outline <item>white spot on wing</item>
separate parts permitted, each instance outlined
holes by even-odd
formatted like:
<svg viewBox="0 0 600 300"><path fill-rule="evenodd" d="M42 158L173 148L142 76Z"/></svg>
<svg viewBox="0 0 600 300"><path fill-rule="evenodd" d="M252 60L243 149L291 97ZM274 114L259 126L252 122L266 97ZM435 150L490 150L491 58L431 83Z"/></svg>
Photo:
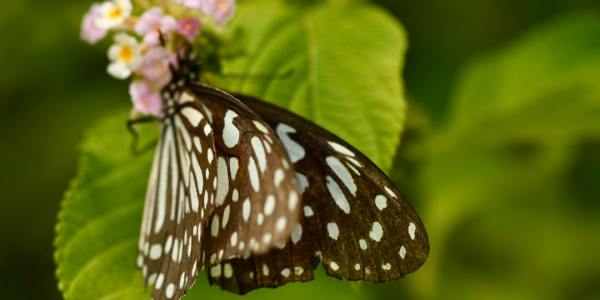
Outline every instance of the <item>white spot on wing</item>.
<svg viewBox="0 0 600 300"><path fill-rule="evenodd" d="M219 228L219 216L217 215L215 215L212 220L211 227L211 236L216 237L218 236Z"/></svg>
<svg viewBox="0 0 600 300"><path fill-rule="evenodd" d="M368 245L366 241L367 240L361 239L360 238L359 243L360 249L365 250L368 248Z"/></svg>
<svg viewBox="0 0 600 300"><path fill-rule="evenodd" d="M201 113L196 109L188 106L186 106L181 110L181 114L186 117L186 118L193 127L197 127L200 123L203 117Z"/></svg>
<svg viewBox="0 0 600 300"><path fill-rule="evenodd" d="M302 227L300 223L297 223L291 235L291 241L295 244L299 242L302 236Z"/></svg>
<svg viewBox="0 0 600 300"><path fill-rule="evenodd" d="M354 157L355 155L354 153L344 146L334 142L330 141L329 140L329 145L337 152L347 156Z"/></svg>
<svg viewBox="0 0 600 300"><path fill-rule="evenodd" d="M162 246L159 244L155 244L150 247L149 256L149 258L153 260L156 260L160 258L162 254Z"/></svg>
<svg viewBox="0 0 600 300"><path fill-rule="evenodd" d="M232 234L230 238L230 242L232 246L235 246L237 243L238 236L237 232L236 232L232 233Z"/></svg>
<svg viewBox="0 0 600 300"><path fill-rule="evenodd" d="M242 210L242 214L244 221L248 221L250 214L250 202L249 198L246 198L246 200L244 200Z"/></svg>
<svg viewBox="0 0 600 300"><path fill-rule="evenodd" d="M314 213L311 207L309 206L304 206L304 213L305 217L310 217L314 215Z"/></svg>
<svg viewBox="0 0 600 300"><path fill-rule="evenodd" d="M270 233L266 233L265 236L264 234L262 240L264 244L269 244L272 238L272 235Z"/></svg>
<svg viewBox="0 0 600 300"><path fill-rule="evenodd" d="M275 208L275 197L272 195L268 195L265 202L264 207L264 214L268 216L272 214Z"/></svg>
<svg viewBox="0 0 600 300"><path fill-rule="evenodd" d="M386 197L382 195L377 195L375 199L375 204L378 209L381 210L385 209L387 206L387 199Z"/></svg>
<svg viewBox="0 0 600 300"><path fill-rule="evenodd" d="M266 134L269 134L269 132L267 128L268 127L265 127L262 123L257 121L253 121L253 122L257 129Z"/></svg>
<svg viewBox="0 0 600 300"><path fill-rule="evenodd" d="M414 240L415 238L416 227L414 223L410 222L412 223L409 223L408 228L408 232L411 239Z"/></svg>
<svg viewBox="0 0 600 300"><path fill-rule="evenodd" d="M205 135L208 136L212 131L212 129L209 124L207 124L205 125L203 130Z"/></svg>
<svg viewBox="0 0 600 300"><path fill-rule="evenodd" d="M181 104L189 102L193 102L194 99L189 93L185 92L183 93L182 93L179 99L179 103Z"/></svg>
<svg viewBox="0 0 600 300"><path fill-rule="evenodd" d="M175 287L173 283L172 283L168 285L165 291L165 294L168 299L172 298L174 294L174 291Z"/></svg>
<svg viewBox="0 0 600 300"><path fill-rule="evenodd" d="M224 230L228 222L230 213L230 205L227 205L224 210L223 212L222 221L222 225L221 225Z"/></svg>
<svg viewBox="0 0 600 300"><path fill-rule="evenodd" d="M356 195L357 187L352 176L348 170L337 158L333 156L326 157L326 162L336 175L343 183L353 195Z"/></svg>
<svg viewBox="0 0 600 300"><path fill-rule="evenodd" d="M339 229L336 223L335 222L331 222L327 224L327 229L329 237L335 240L337 240L339 236Z"/></svg>
<svg viewBox="0 0 600 300"><path fill-rule="evenodd" d="M378 222L373 222L371 230L369 234L370 238L378 242L380 241L383 235L383 229L380 223Z"/></svg>
<svg viewBox="0 0 600 300"><path fill-rule="evenodd" d="M274 182L276 187L280 185L280 184L284 178L284 171L281 169L277 169L274 174Z"/></svg>
<svg viewBox="0 0 600 300"><path fill-rule="evenodd" d="M393 198L397 198L397 196L389 187L385 186L384 188L388 194L390 194Z"/></svg>
<svg viewBox="0 0 600 300"><path fill-rule="evenodd" d="M213 266L210 270L210 273L211 277L216 278L221 276L221 264Z"/></svg>
<svg viewBox="0 0 600 300"><path fill-rule="evenodd" d="M231 157L229 161L229 166L230 170L229 170L231 178L231 180L234 180L236 177L239 166L239 163L237 158L235 157Z"/></svg>
<svg viewBox="0 0 600 300"><path fill-rule="evenodd" d="M223 157L219 157L217 163L217 176L218 176L216 196L216 206L220 206L223 204L229 188L229 182L227 162Z"/></svg>
<svg viewBox="0 0 600 300"><path fill-rule="evenodd" d="M304 193L304 192L309 185L309 183L305 175L301 173L297 172L295 174L299 191L301 194Z"/></svg>
<svg viewBox="0 0 600 300"><path fill-rule="evenodd" d="M248 175L252 186L254 190L254 191L258 192L260 188L259 181L258 172L253 158L249 156L248 171Z"/></svg>
<svg viewBox="0 0 600 300"><path fill-rule="evenodd" d="M284 230L287 224L287 220L286 217L279 217L276 223L276 230L280 232Z"/></svg>
<svg viewBox="0 0 600 300"><path fill-rule="evenodd" d="M223 139L224 143L227 147L232 148L238 144L240 136L240 133L237 127L233 124L233 120L238 116L234 111L228 110L225 114L224 118Z"/></svg>
<svg viewBox="0 0 600 300"><path fill-rule="evenodd" d="M305 156L305 149L288 135L297 131L288 125L280 122L276 129L277 134L284 145L293 164L294 163L300 160Z"/></svg>
<svg viewBox="0 0 600 300"><path fill-rule="evenodd" d="M226 263L224 266L224 271L223 269L224 277L227 278L231 278L233 274L233 270L231 265L230 263Z"/></svg>
<svg viewBox="0 0 600 300"><path fill-rule="evenodd" d="M295 191L291 191L290 194L288 201L288 209L291 211L295 210L298 203L299 198L297 193Z"/></svg>
<svg viewBox="0 0 600 300"><path fill-rule="evenodd" d="M162 288L163 282L164 284L164 279L165 277L163 273L160 273L157 278L155 286L155 290L156 288L157 290L161 288Z"/></svg>
<svg viewBox="0 0 600 300"><path fill-rule="evenodd" d="M343 192L337 183L330 176L326 176L327 186L329 192L333 198L338 207L345 213L348 214L350 213L350 206Z"/></svg>
<svg viewBox="0 0 600 300"><path fill-rule="evenodd" d="M262 143L259 138L255 136L251 140L251 144L257 159L259 168L261 172L261 173L265 171L267 163L266 156L266 154Z"/></svg>

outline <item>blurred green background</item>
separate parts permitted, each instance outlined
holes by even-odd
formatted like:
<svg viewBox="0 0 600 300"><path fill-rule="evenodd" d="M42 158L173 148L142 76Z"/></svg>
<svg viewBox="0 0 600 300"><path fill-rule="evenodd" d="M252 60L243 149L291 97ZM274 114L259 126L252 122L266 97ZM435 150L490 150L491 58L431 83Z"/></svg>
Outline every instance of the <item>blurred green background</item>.
<svg viewBox="0 0 600 300"><path fill-rule="evenodd" d="M592 0L518 0L414 1L376 0L403 23L411 39L404 73L410 106L407 125L392 176L420 213L430 233L432 252L429 260L423 268L405 280L370 288L369 297L417 299L600 299L600 114L600 20L592 11L600 9L600 2ZM0 132L1 200L0 219L0 299L61 299L54 277L53 248L54 225L61 198L77 166L77 146L85 129L106 112L129 105L126 82L115 81L102 71L106 65L105 46L90 47L79 40L79 23L90 1L48 1L5 1L0 12Z"/></svg>

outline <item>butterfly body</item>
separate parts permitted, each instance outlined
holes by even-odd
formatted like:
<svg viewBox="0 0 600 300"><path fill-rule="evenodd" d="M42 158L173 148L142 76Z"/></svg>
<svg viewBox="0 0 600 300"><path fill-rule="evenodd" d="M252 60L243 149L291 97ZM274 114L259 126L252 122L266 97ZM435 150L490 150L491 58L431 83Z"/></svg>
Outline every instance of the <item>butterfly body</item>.
<svg viewBox="0 0 600 300"><path fill-rule="evenodd" d="M313 271L321 262L329 275L342 279L381 282L399 278L415 270L425 262L429 249L425 228L413 209L383 172L357 150L336 136L297 115L252 97L229 94L210 86L194 83L197 76L197 64L181 59L179 68L173 69L173 81L163 92L165 105L161 136L155 156L149 182L139 246L138 262L148 285L153 286L153 299L179 299L193 284L200 269L208 270L210 282L230 291L241 294L260 287L274 287L293 281L308 281L314 278Z"/></svg>

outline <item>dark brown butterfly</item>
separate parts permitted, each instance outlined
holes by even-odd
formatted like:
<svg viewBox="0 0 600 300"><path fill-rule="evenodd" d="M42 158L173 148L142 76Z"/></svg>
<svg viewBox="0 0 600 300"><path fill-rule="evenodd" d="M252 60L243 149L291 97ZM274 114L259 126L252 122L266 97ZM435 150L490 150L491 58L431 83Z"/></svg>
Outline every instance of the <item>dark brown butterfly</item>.
<svg viewBox="0 0 600 300"><path fill-rule="evenodd" d="M313 280L313 271L321 261L329 275L342 279L382 282L399 278L419 268L426 260L429 250L427 235L419 218L411 206L385 174L366 157L350 145L326 130L292 113L248 96L232 95L212 87L194 83L198 73L193 59L181 58L179 69L174 69L173 82L164 90L164 114L161 132L151 171L140 238L138 263L148 284L153 288L153 299L179 299L192 287L199 270L207 269L211 283L220 285L224 289L241 294L260 287L274 287L293 281Z"/></svg>

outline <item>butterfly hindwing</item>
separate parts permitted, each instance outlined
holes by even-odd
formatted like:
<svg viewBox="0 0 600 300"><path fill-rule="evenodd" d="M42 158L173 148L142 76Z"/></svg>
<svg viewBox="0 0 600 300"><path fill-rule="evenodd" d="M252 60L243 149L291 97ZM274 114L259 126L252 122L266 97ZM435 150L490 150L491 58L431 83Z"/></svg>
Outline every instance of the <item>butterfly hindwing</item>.
<svg viewBox="0 0 600 300"><path fill-rule="evenodd" d="M231 260L233 274L255 272L254 280L250 281L237 277L217 283L223 288L241 294L262 286L277 286L292 281L304 281L312 279L312 272L318 261L322 262L328 275L342 279L382 282L399 278L415 270L424 263L429 251L428 239L423 225L411 206L392 183L387 176L362 154L344 141L320 127L294 114L248 96L236 96L258 114L277 132L279 140L283 143L292 160L298 184L303 200L303 217L284 247L276 248L264 255L255 255L245 260Z"/></svg>
<svg viewBox="0 0 600 300"><path fill-rule="evenodd" d="M204 227L207 217L213 213L217 181L217 166L213 135L207 116L200 105L188 94L179 92L169 96L168 102L169 107L162 123L161 134L155 155L147 192L142 227L140 236L138 266L142 269L147 284L153 287L153 299L179 299L193 284L196 278L198 269L202 267L200 259L202 237L206 234Z"/></svg>

